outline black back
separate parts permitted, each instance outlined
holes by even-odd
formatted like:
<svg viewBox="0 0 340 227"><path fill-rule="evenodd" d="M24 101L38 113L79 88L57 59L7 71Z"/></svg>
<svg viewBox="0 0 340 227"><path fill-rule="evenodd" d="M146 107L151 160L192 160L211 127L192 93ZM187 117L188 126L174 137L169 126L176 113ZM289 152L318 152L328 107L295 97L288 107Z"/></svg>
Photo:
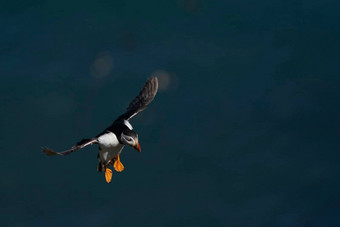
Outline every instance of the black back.
<svg viewBox="0 0 340 227"><path fill-rule="evenodd" d="M129 129L124 123L124 121L115 121L115 122L103 131L103 132L96 136L96 138L97 138L106 133L111 132L115 134L119 142L119 143L124 144L121 141L120 136L123 131L125 135L133 136L137 137L137 135L135 131Z"/></svg>

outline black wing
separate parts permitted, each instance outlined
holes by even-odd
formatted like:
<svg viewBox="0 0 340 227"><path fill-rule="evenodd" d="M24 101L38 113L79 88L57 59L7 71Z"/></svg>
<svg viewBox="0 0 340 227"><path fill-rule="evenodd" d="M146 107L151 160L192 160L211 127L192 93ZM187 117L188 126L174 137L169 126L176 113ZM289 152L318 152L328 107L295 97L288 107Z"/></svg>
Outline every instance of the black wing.
<svg viewBox="0 0 340 227"><path fill-rule="evenodd" d="M91 145L99 142L98 141L95 137L94 139L83 139L70 149L62 152L56 152L51 149L45 147L44 149L43 147L43 151L46 155L50 156L55 155L63 155L61 156L67 155L80 149L84 148L86 146Z"/></svg>
<svg viewBox="0 0 340 227"><path fill-rule="evenodd" d="M128 120L130 119L138 113L144 110L148 105L154 98L157 92L158 88L158 81L157 77L153 77L149 79L148 79L139 94L139 95L134 98L129 105L126 112L120 116L118 117L116 121L124 120Z"/></svg>

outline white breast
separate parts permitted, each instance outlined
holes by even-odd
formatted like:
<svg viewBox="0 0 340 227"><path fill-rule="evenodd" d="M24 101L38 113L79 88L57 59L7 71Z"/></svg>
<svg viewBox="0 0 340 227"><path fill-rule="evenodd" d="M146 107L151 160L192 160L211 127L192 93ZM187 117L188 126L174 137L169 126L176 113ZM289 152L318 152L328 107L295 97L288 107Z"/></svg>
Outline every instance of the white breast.
<svg viewBox="0 0 340 227"><path fill-rule="evenodd" d="M98 141L99 145L102 145L104 147L114 147L118 145L119 143L119 142L115 134L111 132L109 132L104 134L99 137L98 136Z"/></svg>
<svg viewBox="0 0 340 227"><path fill-rule="evenodd" d="M99 150L99 157L102 162L105 163L109 162L111 160L119 154L120 154L122 149L125 146L122 144L120 144L115 134L111 132L103 134L99 138L98 136L98 141L100 149Z"/></svg>

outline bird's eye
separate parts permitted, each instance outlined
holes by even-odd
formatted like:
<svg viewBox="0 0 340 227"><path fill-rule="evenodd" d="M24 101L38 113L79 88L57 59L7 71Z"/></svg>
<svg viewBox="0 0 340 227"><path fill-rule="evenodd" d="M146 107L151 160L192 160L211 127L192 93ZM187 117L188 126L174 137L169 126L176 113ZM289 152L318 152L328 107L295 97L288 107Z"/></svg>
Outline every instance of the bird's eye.
<svg viewBox="0 0 340 227"><path fill-rule="evenodd" d="M127 138L127 141L131 142L132 140L132 138Z"/></svg>

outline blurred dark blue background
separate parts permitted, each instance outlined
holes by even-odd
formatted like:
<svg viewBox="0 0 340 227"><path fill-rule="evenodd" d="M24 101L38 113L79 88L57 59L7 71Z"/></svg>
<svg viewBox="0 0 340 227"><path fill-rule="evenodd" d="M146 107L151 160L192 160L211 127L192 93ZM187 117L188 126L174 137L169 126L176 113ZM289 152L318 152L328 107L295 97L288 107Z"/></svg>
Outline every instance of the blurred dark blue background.
<svg viewBox="0 0 340 227"><path fill-rule="evenodd" d="M81 1L30 1L2 2L0 9L0 76L1 162L0 169L0 210L2 226L53 226L70 225L95 226L340 226L339 142L340 30L339 1L217 1L195 0L159 1L99 1L92 3ZM66 157L46 157L39 148L46 145L59 151L67 149L80 139L97 135L123 112L150 75L158 75L161 89L150 107L131 121L140 136L142 154L125 147L121 158L126 170L114 176L111 184L106 183L103 174L97 173L97 146L90 147Z"/></svg>

